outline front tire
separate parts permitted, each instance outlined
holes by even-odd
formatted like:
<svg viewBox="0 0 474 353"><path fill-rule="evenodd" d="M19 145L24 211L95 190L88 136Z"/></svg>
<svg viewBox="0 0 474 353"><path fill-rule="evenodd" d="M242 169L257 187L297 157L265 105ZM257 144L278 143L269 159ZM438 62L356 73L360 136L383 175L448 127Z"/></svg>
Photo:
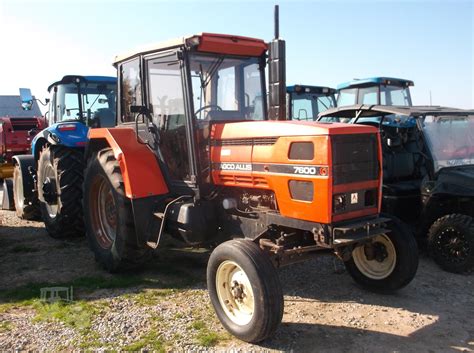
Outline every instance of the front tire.
<svg viewBox="0 0 474 353"><path fill-rule="evenodd" d="M387 225L391 231L377 236L373 238L371 243L360 245L353 249L351 259L345 262L346 268L349 273L357 284L371 291L388 293L398 290L406 286L415 276L418 266L418 250L416 241L409 229L405 226L397 219L392 219Z"/></svg>
<svg viewBox="0 0 474 353"><path fill-rule="evenodd" d="M428 249L431 256L438 265L444 270L455 273L461 273L469 271L474 268L474 223L472 217L460 214L451 214L440 218L431 226L428 235Z"/></svg>
<svg viewBox="0 0 474 353"><path fill-rule="evenodd" d="M110 272L115 272L139 267L148 259L152 251L144 243L142 247L137 245L131 202L125 195L122 176L119 164L111 148L107 148L100 151L89 159L84 178L84 216L88 241L97 261Z"/></svg>
<svg viewBox="0 0 474 353"><path fill-rule="evenodd" d="M39 207L37 197L33 200L29 201L25 198L24 193L24 184L22 172L19 165L15 164L13 172L13 195L15 211L17 216L22 219L29 220L41 220L41 213Z"/></svg>
<svg viewBox="0 0 474 353"><path fill-rule="evenodd" d="M78 150L61 146L45 146L41 152L38 163L37 182L39 205L41 212L41 217L44 221L46 230L51 237L58 239L62 239L76 237L84 235L84 228L82 206L82 194L83 172L84 165L83 160L83 154Z"/></svg>
<svg viewBox="0 0 474 353"><path fill-rule="evenodd" d="M231 334L244 341L254 343L261 341L273 334L282 320L283 310L283 296L277 272L269 258L254 242L247 240L230 240L219 245L212 253L209 260L207 270L207 282L210 298L217 315L222 324Z"/></svg>

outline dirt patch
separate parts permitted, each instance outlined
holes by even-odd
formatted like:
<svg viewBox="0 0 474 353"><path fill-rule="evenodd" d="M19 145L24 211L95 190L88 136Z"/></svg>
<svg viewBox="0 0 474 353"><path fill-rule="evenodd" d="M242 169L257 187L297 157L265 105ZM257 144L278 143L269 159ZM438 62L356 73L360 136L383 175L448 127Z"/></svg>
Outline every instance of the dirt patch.
<svg viewBox="0 0 474 353"><path fill-rule="evenodd" d="M359 289L346 272L337 274L340 265L330 257L322 257L282 269L280 275L285 297L285 308L283 322L274 337L257 345L248 345L229 336L214 316L205 287L206 255L159 252L143 271L116 276L110 275L97 266L84 238L71 241L59 241L49 238L41 223L21 221L16 218L13 212L0 211L0 350L24 349L37 350L50 350L80 348L101 349L109 348L139 350L144 348L162 351L180 349L252 350L350 352L444 352L449 351L474 352L474 276L450 274L441 270L429 259L422 256L417 276L409 286L394 295L378 295ZM45 307L37 301L40 286L50 285L74 285L76 303L66 308Z"/></svg>

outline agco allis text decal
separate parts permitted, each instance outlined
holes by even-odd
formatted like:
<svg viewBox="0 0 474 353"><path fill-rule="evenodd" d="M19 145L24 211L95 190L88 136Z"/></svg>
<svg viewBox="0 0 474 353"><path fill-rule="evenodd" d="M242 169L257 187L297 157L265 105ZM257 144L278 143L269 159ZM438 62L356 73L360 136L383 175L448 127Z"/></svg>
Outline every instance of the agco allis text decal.
<svg viewBox="0 0 474 353"><path fill-rule="evenodd" d="M248 172L252 171L257 172L264 172L286 174L306 175L321 176L328 176L328 168L326 167L310 165L300 165L282 164L244 163L226 162L224 163L213 163L213 169L217 170L226 171L233 171Z"/></svg>

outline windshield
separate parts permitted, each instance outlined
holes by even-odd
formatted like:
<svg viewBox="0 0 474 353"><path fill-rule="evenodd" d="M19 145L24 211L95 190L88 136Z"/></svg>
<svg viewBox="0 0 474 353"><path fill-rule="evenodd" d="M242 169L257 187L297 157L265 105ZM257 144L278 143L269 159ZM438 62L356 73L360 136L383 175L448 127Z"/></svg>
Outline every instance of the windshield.
<svg viewBox="0 0 474 353"><path fill-rule="evenodd" d="M346 89L340 90L338 95L337 102L337 106L341 106L352 105L356 104L357 92L357 88L352 88L354 89Z"/></svg>
<svg viewBox="0 0 474 353"><path fill-rule="evenodd" d="M263 86L264 82L260 68L259 58L247 58L218 55L190 54L190 65L195 116L199 120L264 120L264 103Z"/></svg>
<svg viewBox="0 0 474 353"><path fill-rule="evenodd" d="M463 165L470 165L474 164L474 115L469 116L427 116L422 120L423 130L427 145L433 158L434 164L434 171L437 172L442 168Z"/></svg>
<svg viewBox="0 0 474 353"><path fill-rule="evenodd" d="M332 95L328 96L314 93L303 93L301 94L291 93L291 120L307 120L311 121L316 120L318 114L327 110L327 109L335 107L335 100Z"/></svg>
<svg viewBox="0 0 474 353"><path fill-rule="evenodd" d="M408 87L404 87L388 85L386 86L381 86L380 100L380 104L383 105L408 106L412 106L410 92Z"/></svg>
<svg viewBox="0 0 474 353"><path fill-rule="evenodd" d="M95 118L100 120L100 126L105 127L115 126L115 111L116 85L108 83L81 83L80 87L81 93L82 113L80 110L78 92L79 85L73 83L68 84L62 84L58 85L56 100L57 116L57 121L62 121L79 120L84 121L87 117L87 121Z"/></svg>

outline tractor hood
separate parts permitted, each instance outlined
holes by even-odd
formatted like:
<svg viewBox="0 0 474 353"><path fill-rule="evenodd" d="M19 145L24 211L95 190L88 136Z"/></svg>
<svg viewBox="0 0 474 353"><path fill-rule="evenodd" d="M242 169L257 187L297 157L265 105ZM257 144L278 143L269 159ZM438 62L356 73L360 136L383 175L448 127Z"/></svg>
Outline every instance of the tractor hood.
<svg viewBox="0 0 474 353"><path fill-rule="evenodd" d="M247 122L223 123L212 124L211 139L219 140L224 139L237 139L260 138L273 138L287 136L313 136L358 133L362 134L367 133L377 133L377 129L373 127L365 125L352 125L340 123L323 123L296 121L251 121Z"/></svg>
<svg viewBox="0 0 474 353"><path fill-rule="evenodd" d="M431 194L446 194L464 196L474 196L474 166L470 165L471 166L463 166L446 168L442 168L437 175L436 179L433 181L426 181L421 189L426 193Z"/></svg>

